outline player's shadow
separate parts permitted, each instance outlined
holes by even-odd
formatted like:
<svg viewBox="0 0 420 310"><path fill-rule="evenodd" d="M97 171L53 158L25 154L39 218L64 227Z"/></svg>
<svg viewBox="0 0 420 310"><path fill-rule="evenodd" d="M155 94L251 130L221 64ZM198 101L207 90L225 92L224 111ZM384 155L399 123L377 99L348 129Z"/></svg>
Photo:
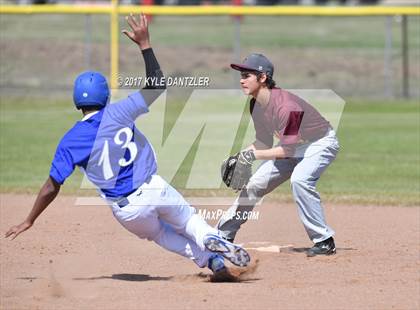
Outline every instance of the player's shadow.
<svg viewBox="0 0 420 310"><path fill-rule="evenodd" d="M288 252L303 253L307 254L305 253L311 248L307 247L291 247L293 248L288 248ZM341 248L338 247L336 248L337 252L342 251L354 251L358 249L353 248Z"/></svg>
<svg viewBox="0 0 420 310"><path fill-rule="evenodd" d="M166 277L152 276L144 274L131 274L123 273L121 274L114 274L111 276L90 277L86 278L73 278L73 280L92 280L109 279L127 281L141 282L150 281L167 281L172 279L172 277Z"/></svg>

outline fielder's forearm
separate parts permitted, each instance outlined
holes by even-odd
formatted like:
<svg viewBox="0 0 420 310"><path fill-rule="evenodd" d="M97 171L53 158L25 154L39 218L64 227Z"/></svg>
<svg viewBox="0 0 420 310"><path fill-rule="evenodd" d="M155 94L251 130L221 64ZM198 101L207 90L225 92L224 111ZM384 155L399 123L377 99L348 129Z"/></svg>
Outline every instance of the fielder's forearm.
<svg viewBox="0 0 420 310"><path fill-rule="evenodd" d="M268 160L281 159L287 157L287 155L286 150L282 147L280 146L272 148L263 150L254 150L254 154L256 159L259 160Z"/></svg>
<svg viewBox="0 0 420 310"><path fill-rule="evenodd" d="M40 190L37 197L32 209L26 220L29 223L33 224L36 219L47 207L56 197L60 189L60 185L53 180L52 180L50 176Z"/></svg>

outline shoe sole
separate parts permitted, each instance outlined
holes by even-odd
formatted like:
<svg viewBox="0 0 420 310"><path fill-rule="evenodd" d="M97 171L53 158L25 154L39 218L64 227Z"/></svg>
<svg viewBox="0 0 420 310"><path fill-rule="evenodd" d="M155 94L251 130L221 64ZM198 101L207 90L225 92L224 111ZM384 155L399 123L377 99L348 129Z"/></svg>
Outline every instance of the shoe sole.
<svg viewBox="0 0 420 310"><path fill-rule="evenodd" d="M333 250L326 253L315 253L311 251L308 251L307 253L307 257L312 257L320 255L329 256L327 255L332 255L336 254L336 249L334 248Z"/></svg>
<svg viewBox="0 0 420 310"><path fill-rule="evenodd" d="M250 261L250 256L245 249L241 247L229 242L224 240L220 237L215 235L205 236L204 244L207 249L212 252L218 253L228 260L233 264L237 266L243 267L247 266Z"/></svg>

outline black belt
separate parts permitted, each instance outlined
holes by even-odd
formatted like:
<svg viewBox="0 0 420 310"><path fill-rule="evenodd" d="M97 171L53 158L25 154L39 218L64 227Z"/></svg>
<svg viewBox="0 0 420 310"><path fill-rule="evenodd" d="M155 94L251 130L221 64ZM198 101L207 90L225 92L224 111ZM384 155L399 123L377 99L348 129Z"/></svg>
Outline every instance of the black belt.
<svg viewBox="0 0 420 310"><path fill-rule="evenodd" d="M129 204L129 202L127 198L128 197L124 197L122 198L116 202L117 205L121 208L122 208Z"/></svg>
<svg viewBox="0 0 420 310"><path fill-rule="evenodd" d="M127 195L127 197L123 197L116 201L114 202L121 208L122 208L126 206L130 203L128 199L128 197L130 195L134 193L130 193L130 194ZM143 192L141 189L140 190L136 196L140 196ZM136 191L139 190L138 188Z"/></svg>
<svg viewBox="0 0 420 310"><path fill-rule="evenodd" d="M137 188L130 192L124 197L117 198L114 202L121 208L122 208L129 204L131 202L129 202L127 197L129 196L138 190L140 188ZM151 176L142 184L146 183L150 183L152 176ZM140 196L142 194L142 190L140 190L139 194L136 196Z"/></svg>

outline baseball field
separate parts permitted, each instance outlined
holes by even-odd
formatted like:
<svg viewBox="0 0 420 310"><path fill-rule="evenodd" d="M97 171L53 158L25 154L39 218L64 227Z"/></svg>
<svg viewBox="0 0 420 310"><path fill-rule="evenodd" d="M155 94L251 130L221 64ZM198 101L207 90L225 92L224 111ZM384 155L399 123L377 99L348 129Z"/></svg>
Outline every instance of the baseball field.
<svg viewBox="0 0 420 310"><path fill-rule="evenodd" d="M420 189L420 18L409 18L409 38L411 99L401 99L401 42L398 17L393 19L392 84L384 76L384 35L385 21L384 17L343 18L321 17L245 17L241 25L241 58L254 50L270 55L276 68L275 79L281 87L292 89L333 89L345 102L337 129L341 150L336 160L321 179L318 188L322 195L327 221L336 231L337 255L309 258L304 253L311 244L298 217L288 181L270 194L256 209L259 217L246 222L235 240L249 250L254 263L246 270L236 269L237 283L214 283L210 281L210 272L127 232L113 219L111 211L105 206L76 204L79 197L94 196L94 192L81 188L82 174L78 171L65 183L59 196L30 229L13 241L0 237L0 309L206 309L234 307L238 309L419 309ZM0 15L0 231L4 234L10 226L20 223L31 209L36 193L47 177L56 146L62 136L81 115L74 108L71 97L73 80L78 73L89 68L107 73L109 69L109 26L107 16L93 17L87 22L83 16L10 16ZM170 76L208 76L211 89L235 88L235 78L228 68L233 57L234 26L230 17L156 17L151 25L152 43L164 71ZM222 187L199 189L186 186L193 170L185 168L194 164L194 156L187 156L174 178L168 180L193 203L197 197L211 200L220 197L234 198L236 194ZM121 37L120 54L121 76L139 76L145 73L136 48ZM184 107L181 99L165 109L170 128L174 128ZM228 102L215 121L235 119L235 110ZM152 134L162 123L152 123L143 129L157 146L163 142ZM86 21L92 28L90 60L86 55ZM196 204L202 210L228 209L227 205ZM252 137L252 125L238 128L244 131L244 143ZM198 111L189 115L192 124L204 116ZM210 153L203 160L211 163L215 157ZM215 131L223 135L224 126Z"/></svg>

